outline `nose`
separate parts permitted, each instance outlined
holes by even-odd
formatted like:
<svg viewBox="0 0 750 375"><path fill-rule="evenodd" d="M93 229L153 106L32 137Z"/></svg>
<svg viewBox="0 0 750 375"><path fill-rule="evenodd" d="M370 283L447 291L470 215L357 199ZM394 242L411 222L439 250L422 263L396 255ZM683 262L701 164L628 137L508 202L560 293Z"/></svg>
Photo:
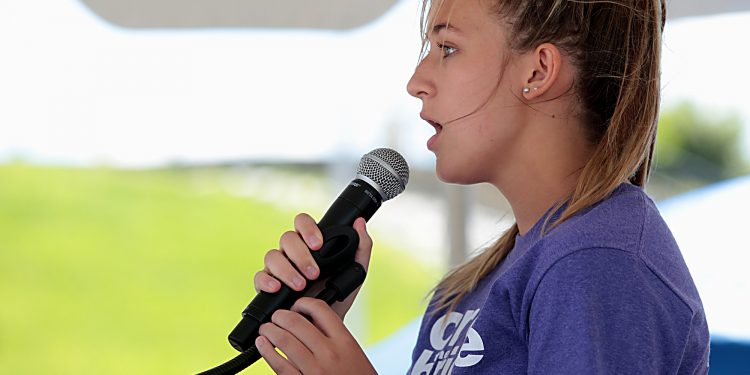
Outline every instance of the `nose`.
<svg viewBox="0 0 750 375"><path fill-rule="evenodd" d="M419 63L407 84L407 91L410 95L423 100L427 97L434 95L435 91L434 83L430 79L427 70L427 57Z"/></svg>

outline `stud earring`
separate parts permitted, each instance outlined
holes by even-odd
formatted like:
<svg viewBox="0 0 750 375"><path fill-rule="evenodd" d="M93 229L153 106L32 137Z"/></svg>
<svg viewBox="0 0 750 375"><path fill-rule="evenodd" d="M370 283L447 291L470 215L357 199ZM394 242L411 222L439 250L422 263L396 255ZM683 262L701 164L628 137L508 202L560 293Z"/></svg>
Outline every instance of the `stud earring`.
<svg viewBox="0 0 750 375"><path fill-rule="evenodd" d="M528 87L524 87L523 89L523 93L526 94L530 92L530 88Z"/></svg>

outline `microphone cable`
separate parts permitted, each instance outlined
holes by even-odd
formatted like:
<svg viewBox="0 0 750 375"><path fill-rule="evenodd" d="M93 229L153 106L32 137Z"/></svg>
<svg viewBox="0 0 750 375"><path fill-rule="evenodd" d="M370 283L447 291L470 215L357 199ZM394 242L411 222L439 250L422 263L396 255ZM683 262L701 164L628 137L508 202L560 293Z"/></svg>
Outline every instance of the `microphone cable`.
<svg viewBox="0 0 750 375"><path fill-rule="evenodd" d="M212 369L200 373L197 375L233 375L238 373L257 361L261 356L254 344L253 344L249 349L241 353L234 358Z"/></svg>
<svg viewBox="0 0 750 375"><path fill-rule="evenodd" d="M324 289L314 297L324 301L329 305L342 301L362 284L366 276L366 272L363 266L353 261L352 264L347 267L340 273L328 279ZM247 350L242 352L234 358L216 367L198 374L199 375L233 375L238 373L251 365L262 357L253 343Z"/></svg>

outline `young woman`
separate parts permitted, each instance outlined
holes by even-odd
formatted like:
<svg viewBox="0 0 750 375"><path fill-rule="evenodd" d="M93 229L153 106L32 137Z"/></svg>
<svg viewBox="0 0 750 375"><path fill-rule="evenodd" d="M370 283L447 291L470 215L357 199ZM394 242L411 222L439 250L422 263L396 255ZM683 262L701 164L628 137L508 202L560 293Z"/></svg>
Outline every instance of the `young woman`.
<svg viewBox="0 0 750 375"><path fill-rule="evenodd" d="M445 276L436 287L421 326L409 374L707 374L709 337L701 301L677 246L655 206L643 190L651 165L659 104L661 35L665 18L664 0L438 0L425 4L423 57L406 89L423 102L421 117L436 129L427 146L436 156L438 177L445 182L462 184L491 183L509 200L517 223L489 248ZM311 373L347 374L374 373L372 366L341 321L353 298L332 307L305 297L289 311L278 311L262 329L256 346L274 371L284 374ZM322 239L313 219L303 214L295 218L295 231L282 235L279 249L268 252L264 269L255 276L256 289L273 292L283 283L299 290L318 273L308 251L319 249ZM362 240L357 261L367 266L372 244L361 218L354 225ZM273 348L278 347L288 358L281 357Z"/></svg>

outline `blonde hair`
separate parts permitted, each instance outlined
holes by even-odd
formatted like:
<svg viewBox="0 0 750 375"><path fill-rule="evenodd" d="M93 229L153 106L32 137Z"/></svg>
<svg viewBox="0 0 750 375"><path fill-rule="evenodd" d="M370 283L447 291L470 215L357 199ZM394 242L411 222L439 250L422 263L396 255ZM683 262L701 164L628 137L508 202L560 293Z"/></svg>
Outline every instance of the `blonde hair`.
<svg viewBox="0 0 750 375"><path fill-rule="evenodd" d="M645 186L651 167L659 107L661 38L666 17L665 0L495 0L492 10L509 29L509 40L505 41L513 51L528 51L545 42L553 43L570 56L578 72L574 93L579 100L579 115L587 127L587 134L594 147L593 155L584 167L575 187L566 200L553 208L552 213L566 204L565 208L548 230L608 196L625 180L640 187ZM460 300L474 289L480 280L492 271L515 245L515 237L520 232L516 223L491 246L473 258L449 272L434 288L435 299L431 312L453 311ZM435 16L442 5L442 0L424 0L422 6L422 55L426 51L429 35Z"/></svg>

